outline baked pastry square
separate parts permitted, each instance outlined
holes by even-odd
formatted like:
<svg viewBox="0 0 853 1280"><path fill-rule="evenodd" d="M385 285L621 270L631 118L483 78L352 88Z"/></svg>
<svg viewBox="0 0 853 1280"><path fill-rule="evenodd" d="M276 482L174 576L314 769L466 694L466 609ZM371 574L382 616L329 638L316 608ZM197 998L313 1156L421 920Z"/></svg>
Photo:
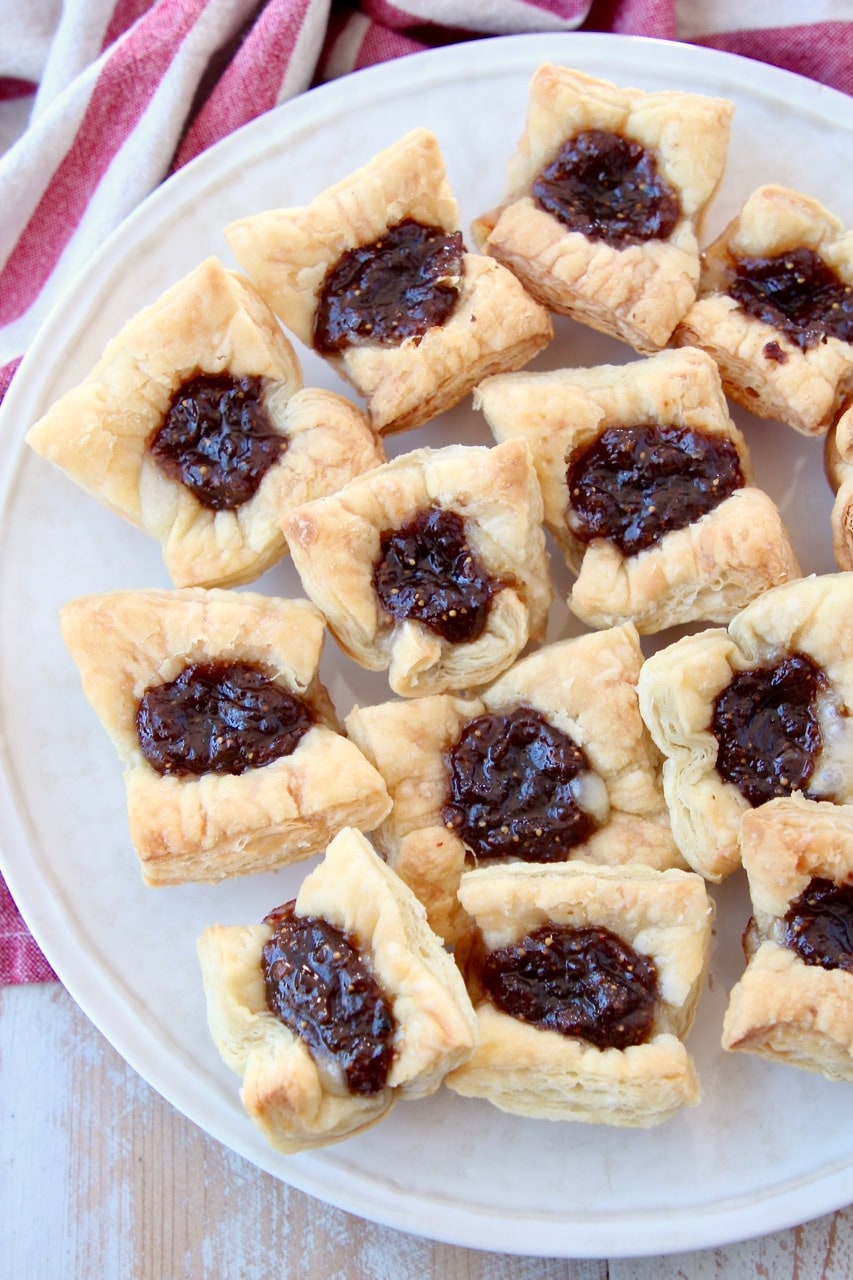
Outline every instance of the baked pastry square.
<svg viewBox="0 0 853 1280"><path fill-rule="evenodd" d="M463 877L459 897L477 925L470 939L457 950L479 1021L479 1040L472 1056L446 1078L447 1087L465 1096L483 1097L504 1111L530 1117L621 1126L652 1127L701 1099L696 1068L683 1042L692 1022L708 964L713 908L701 877L689 872L638 867L594 867L574 862L553 867L516 865L473 870Z"/></svg>
<svg viewBox="0 0 853 1280"><path fill-rule="evenodd" d="M207 927L198 942L211 1034L226 1064L242 1077L241 1097L247 1113L273 1147L291 1153L337 1141L377 1123L397 1101L426 1097L438 1089L445 1074L471 1054L478 1024L460 975L452 959L426 924L423 910L405 885L387 868L361 833L348 827L332 840L321 863L304 880L295 901L274 910L261 925Z"/></svg>
<svg viewBox="0 0 853 1280"><path fill-rule="evenodd" d="M84 381L61 397L27 435L28 443L104 504L159 541L170 578L176 586L231 586L253 580L287 552L279 520L283 510L335 490L356 474L384 461L384 452L358 409L343 398L325 390L302 389L302 376L293 348L265 303L248 282L211 257L126 323Z"/></svg>
<svg viewBox="0 0 853 1280"><path fill-rule="evenodd" d="M359 664L371 670L388 670L392 691L406 697L465 689L488 682L508 667L528 642L543 638L551 596L551 582L542 523L542 498L528 447L522 439L494 447L454 445L438 449L420 449L400 456L345 486L339 493L295 509L284 517L283 528L305 592L323 613L338 644Z"/></svg>
<svg viewBox="0 0 853 1280"><path fill-rule="evenodd" d="M853 808L793 797L774 800L744 816L740 833L742 859L748 875L753 915L745 935L746 971L731 992L723 1026L722 1043L727 1050L741 1050L839 1080L853 1081L853 852Z"/></svg>
<svg viewBox="0 0 853 1280"><path fill-rule="evenodd" d="M531 448L543 495L545 521L576 577L568 602L570 610L591 627L608 627L631 619L643 634L691 621L725 622L765 589L799 576L798 562L774 502L755 485L747 444L730 417L717 370L710 357L696 348L662 352L627 365L499 375L481 383L474 396L498 442L521 435Z"/></svg>
<svg viewBox="0 0 853 1280"><path fill-rule="evenodd" d="M754 192L718 238L704 252L698 297L678 327L673 341L703 347L718 363L727 395L756 415L785 423L806 436L823 435L837 416L844 395L853 388L853 232L844 232L841 222L817 200L788 188L767 184Z"/></svg>
<svg viewBox="0 0 853 1280"><path fill-rule="evenodd" d="M68 604L62 611L62 635L81 675L83 689L117 749L125 769L130 836L147 885L207 881L268 870L316 855L339 829L350 824L368 830L384 817L391 804L381 777L340 731L334 710L317 674L324 633L324 620L308 601L276 599L258 594L188 588L176 591L140 590L83 597Z"/></svg>
<svg viewBox="0 0 853 1280"><path fill-rule="evenodd" d="M849 765L853 743L853 573L838 573L801 579L765 592L732 620L727 629L714 628L683 638L645 660L638 682L640 710L653 738L665 757L663 783L675 839L688 864L712 881L720 881L741 864L737 835L744 815L777 797L800 793L809 799L845 804L853 802L853 777Z"/></svg>
<svg viewBox="0 0 853 1280"><path fill-rule="evenodd" d="M272 210L242 219L226 228L225 236L238 261L285 324L306 346L315 350L364 397L372 426L383 435L420 425L461 401L475 384L490 373L521 367L549 342L553 334L550 316L495 259L465 252L459 230L459 214L435 135L417 128L304 207Z"/></svg>
<svg viewBox="0 0 853 1280"><path fill-rule="evenodd" d="M568 68L545 64L536 71L530 86L525 132L508 167L507 193L500 205L474 222L474 242L513 271L534 297L550 308L647 352L662 348L694 300L699 279L699 237L706 210L725 171L733 104L727 100L680 92L648 93L615 85Z"/></svg>
<svg viewBox="0 0 853 1280"><path fill-rule="evenodd" d="M853 569L853 399L845 407L838 420L827 434L825 445L825 470L831 487L835 494L830 520L833 554L838 567L845 571Z"/></svg>
<svg viewBox="0 0 853 1280"><path fill-rule="evenodd" d="M661 759L641 721L635 688L643 658L636 629L631 624L551 644L517 661L503 676L474 697L436 696L352 709L345 721L348 733L384 778L394 806L372 837L391 865L425 904L432 927L451 945L469 924L456 894L464 871L478 864L524 860L551 864L575 857L594 864L644 863L659 869L684 865L672 836L660 778Z"/></svg>

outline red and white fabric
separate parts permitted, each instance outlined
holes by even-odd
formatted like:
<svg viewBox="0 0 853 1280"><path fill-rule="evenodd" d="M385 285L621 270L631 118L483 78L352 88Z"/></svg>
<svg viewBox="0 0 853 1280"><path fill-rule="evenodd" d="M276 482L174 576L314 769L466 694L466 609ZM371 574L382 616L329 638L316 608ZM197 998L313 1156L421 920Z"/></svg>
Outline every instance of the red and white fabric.
<svg viewBox="0 0 853 1280"><path fill-rule="evenodd" d="M0 314L0 398L39 325L104 238L170 173L249 120L324 80L442 44L504 34L577 30L608 31L690 41L784 67L853 94L853 24L849 0L774 0L609 0L352 0L0 0ZM53 977L0 879L0 983L46 980Z"/></svg>

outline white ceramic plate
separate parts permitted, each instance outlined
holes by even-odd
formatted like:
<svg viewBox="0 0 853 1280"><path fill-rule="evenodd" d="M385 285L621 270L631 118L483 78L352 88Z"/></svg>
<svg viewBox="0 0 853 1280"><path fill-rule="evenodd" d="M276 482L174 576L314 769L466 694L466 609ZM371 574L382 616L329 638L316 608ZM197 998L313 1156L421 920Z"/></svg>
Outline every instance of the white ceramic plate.
<svg viewBox="0 0 853 1280"><path fill-rule="evenodd" d="M216 886L145 890L127 839L121 769L82 692L57 630L61 603L84 592L168 584L157 546L95 503L21 445L24 432L55 398L82 376L123 321L212 252L230 261L221 228L238 216L275 205L303 203L416 125L429 126L439 138L466 225L502 195L505 163L522 129L528 81L539 62L552 60L643 89L683 89L729 96L737 102L729 168L707 231L715 233L756 185L773 180L808 191L853 225L849 176L853 120L850 100L797 77L711 51L622 37L569 35L494 39L409 58L332 83L265 116L217 146L157 191L104 247L35 340L3 406L0 430L4 492L0 529L0 707L3 761L0 825L3 864L12 892L57 972L82 1007L132 1066L179 1109L235 1151L298 1188L373 1220L454 1243L526 1254L605 1257L660 1253L721 1244L800 1222L853 1200L853 1089L720 1050L719 1033L728 990L742 969L738 939L748 912L743 880L736 876L717 892L719 915L710 980L690 1042L705 1087L702 1105L647 1133L524 1121L447 1093L399 1108L371 1132L317 1154L285 1158L270 1150L241 1111L237 1079L222 1064L208 1036L194 940L206 923L254 922L295 891L305 867ZM758 478L782 506L805 571L830 572L829 491L822 473L820 444L736 412L754 452ZM535 362L539 368L627 361L633 351L562 320L555 341ZM322 671L340 710L389 696L384 677L364 675L328 643ZM392 444L395 451L456 440L491 443L483 422L467 405ZM273 594L301 595L293 570L285 564L266 575L259 587ZM550 638L578 631L564 605L566 578L559 572ZM342 389L315 356L301 350L307 382Z"/></svg>

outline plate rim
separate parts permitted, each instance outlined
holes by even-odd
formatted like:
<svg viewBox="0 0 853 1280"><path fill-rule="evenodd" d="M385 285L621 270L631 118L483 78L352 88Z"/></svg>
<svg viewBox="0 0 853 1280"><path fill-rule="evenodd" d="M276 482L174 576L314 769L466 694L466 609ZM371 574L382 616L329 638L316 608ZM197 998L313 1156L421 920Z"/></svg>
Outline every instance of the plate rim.
<svg viewBox="0 0 853 1280"><path fill-rule="evenodd" d="M44 885L34 866L7 853L25 833L13 793L14 770L9 770L5 728L0 722L0 865L12 896L66 990L127 1063L179 1111L229 1149L283 1181L326 1202L380 1224L452 1244L529 1256L606 1258L658 1255L728 1244L790 1226L845 1206L853 1197L853 1158L829 1171L793 1180L797 1185L707 1206L698 1215L695 1208L626 1212L624 1224L607 1214L601 1222L532 1218L528 1213L496 1215L471 1205L462 1208L395 1187L390 1204L348 1185L329 1187L329 1165L318 1175L312 1172L320 1157L303 1155L282 1165L274 1151L265 1165L229 1122L213 1130L192 1096L169 1076L171 1065L150 1060L155 1039L121 1009L116 1023L114 998L94 955L82 952L91 968L77 973L72 962L82 954L77 947L68 956L57 925L67 923L60 895L42 898ZM793 73L734 54L687 43L605 33L567 32L494 37L423 52L355 72L317 87L252 120L212 146L150 193L78 272L39 329L23 359L0 409L0 431L10 444L0 470L0 524L6 524L9 498L25 454L23 437L39 399L37 370L46 353L55 361L55 335L75 314L74 294L82 282L101 287L117 244L144 231L186 189L204 185L238 150L247 137L258 135L261 150L272 146L281 120L294 120L299 131L318 127L348 101L354 75L364 84L376 85L375 100L390 96L417 77L419 87L450 79L460 71L472 78L531 63L538 45L541 58L571 66L571 49L586 48L583 58L618 51L614 71L635 60L635 49L647 46L665 64L692 62L720 70L737 85L748 68L750 92L783 98L797 108L804 97L813 115L818 102L848 130L853 126L848 95ZM489 44L498 56L484 67L472 66L471 50ZM534 1227L537 1238L518 1242L518 1221ZM638 1240L629 1228L642 1222L646 1237ZM344 1170L339 1183L353 1182L352 1171ZM803 1191L814 1193L804 1206Z"/></svg>

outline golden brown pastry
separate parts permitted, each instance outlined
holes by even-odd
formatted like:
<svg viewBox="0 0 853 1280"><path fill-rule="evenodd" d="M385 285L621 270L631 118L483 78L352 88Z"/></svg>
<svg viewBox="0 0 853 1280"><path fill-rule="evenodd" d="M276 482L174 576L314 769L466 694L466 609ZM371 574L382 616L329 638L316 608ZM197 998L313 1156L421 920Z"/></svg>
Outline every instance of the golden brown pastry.
<svg viewBox="0 0 853 1280"><path fill-rule="evenodd" d="M778 796L799 792L810 798L853 803L853 660L853 572L804 578L766 592L733 619L727 630L713 628L682 639L653 655L643 664L638 683L640 710L657 746L665 755L663 782L675 840L690 865L709 879L718 882L740 865L738 833L744 814Z"/></svg>
<svg viewBox="0 0 853 1280"><path fill-rule="evenodd" d="M723 1026L723 1048L753 1053L788 1065L823 1074L829 1079L853 1081L853 950L850 942L853 913L853 807L791 797L776 799L744 815L740 832L742 859L748 875L753 914L747 934L747 969L732 991Z"/></svg>
<svg viewBox="0 0 853 1280"><path fill-rule="evenodd" d="M485 1098L504 1111L536 1118L646 1127L663 1122L682 1107L700 1101L700 1086L692 1060L683 1043L693 1019L708 963L713 907L701 878L689 872L638 867L595 867L573 861L555 867L515 865L475 870L464 875L459 896L478 927L473 939L459 950L479 1022L479 1043L470 1059L447 1076L446 1085L459 1094ZM602 984L615 999L602 999Z"/></svg>
<svg viewBox="0 0 853 1280"><path fill-rule="evenodd" d="M589 626L605 627L631 620L643 634L695 620L725 622L765 589L800 575L796 557L774 502L755 485L747 444L729 415L716 366L703 351L686 348L618 366L499 375L482 383L475 392L475 406L483 410L496 441L523 436L530 446L543 494L545 521L577 578L567 602L570 609Z"/></svg>
<svg viewBox="0 0 853 1280"><path fill-rule="evenodd" d="M835 498L830 518L833 554L839 568L846 571L853 569L853 400L846 407L826 437L825 450L825 466L827 477L835 494Z"/></svg>
<svg viewBox="0 0 853 1280"><path fill-rule="evenodd" d="M237 259L286 326L308 347L316 350L365 398L371 424L383 435L418 426L459 402L478 381L492 373L521 367L551 340L553 330L547 311L532 300L511 273L490 258L466 253L458 232L459 216L435 135L417 128L304 207L273 210L242 219L226 227L226 238ZM392 263L394 276L412 290L396 307L385 295Z"/></svg>
<svg viewBox="0 0 853 1280"><path fill-rule="evenodd" d="M302 388L302 375L292 347L264 302L248 282L211 257L152 304L129 320L82 383L62 396L28 434L28 443L104 504L161 542L165 565L175 586L231 586L253 580L286 553L279 520L284 510L337 489L351 477L385 460L380 444L356 407L331 391ZM239 466L233 461L235 439L239 441Z"/></svg>
<svg viewBox="0 0 853 1280"><path fill-rule="evenodd" d="M543 637L551 595L551 583L542 524L542 501L528 446L521 439L493 448L457 445L406 453L350 483L337 494L293 510L284 517L283 528L305 592L325 616L338 643L357 663L371 670L388 670L391 689L402 696L416 696L474 687L486 683L507 668L527 643Z"/></svg>
<svg viewBox="0 0 853 1280"><path fill-rule="evenodd" d="M314 855L341 828L350 824L368 831L386 815L391 804L382 779L354 745L341 734L330 700L317 674L324 633L323 617L305 600L288 601L255 594L189 588L178 591L141 590L82 597L62 609L62 636L79 669L84 691L117 749L125 769L130 835L147 885L210 881L273 869Z"/></svg>
<svg viewBox="0 0 853 1280"><path fill-rule="evenodd" d="M775 419L808 436L824 434L836 417L845 394L853 388L853 232L844 232L841 222L815 199L788 188L768 184L756 190L717 239L704 251L699 295L674 334L675 343L704 347L718 363L727 395L758 416Z"/></svg>
<svg viewBox="0 0 853 1280"><path fill-rule="evenodd" d="M662 348L694 300L699 279L699 241L704 215L725 170L733 104L727 100L680 92L648 93L615 85L568 68L545 64L538 69L530 85L526 129L508 169L507 193L500 206L479 218L472 227L476 244L515 272L533 296L550 308L647 352ZM627 200L613 204L615 190L627 190Z"/></svg>
<svg viewBox="0 0 853 1280"><path fill-rule="evenodd" d="M321 863L304 880L294 903L273 911L261 925L207 927L198 942L211 1035L227 1065L243 1078L241 1097L247 1113L273 1147L291 1153L337 1141L377 1123L398 1100L417 1099L436 1092L445 1074L466 1059L475 1044L477 1023L464 984L453 960L427 926L423 910L406 886L387 868L361 833L348 827L332 840ZM358 1000L351 996L345 1020L340 1017L340 996L324 979L330 947L349 975L366 970ZM321 978L306 994L307 983L288 980L287 963L300 959ZM318 1034L317 1004L332 1015L332 1033ZM278 951L264 953L282 920L286 921ZM297 1017L307 1017L310 1029L297 1034L292 1028ZM313 921L320 929L318 941L304 938ZM356 1002L364 1023L357 1023Z"/></svg>
<svg viewBox="0 0 853 1280"><path fill-rule="evenodd" d="M461 875L481 859L551 861L577 857L593 864L643 863L659 869L684 865L672 838L660 780L660 759L640 719L636 690L642 655L636 630L630 624L550 645L522 659L474 699L443 695L355 708L346 719L347 732L383 776L394 806L373 836L378 847L427 908L430 924L450 944L468 925L457 895Z"/></svg>

